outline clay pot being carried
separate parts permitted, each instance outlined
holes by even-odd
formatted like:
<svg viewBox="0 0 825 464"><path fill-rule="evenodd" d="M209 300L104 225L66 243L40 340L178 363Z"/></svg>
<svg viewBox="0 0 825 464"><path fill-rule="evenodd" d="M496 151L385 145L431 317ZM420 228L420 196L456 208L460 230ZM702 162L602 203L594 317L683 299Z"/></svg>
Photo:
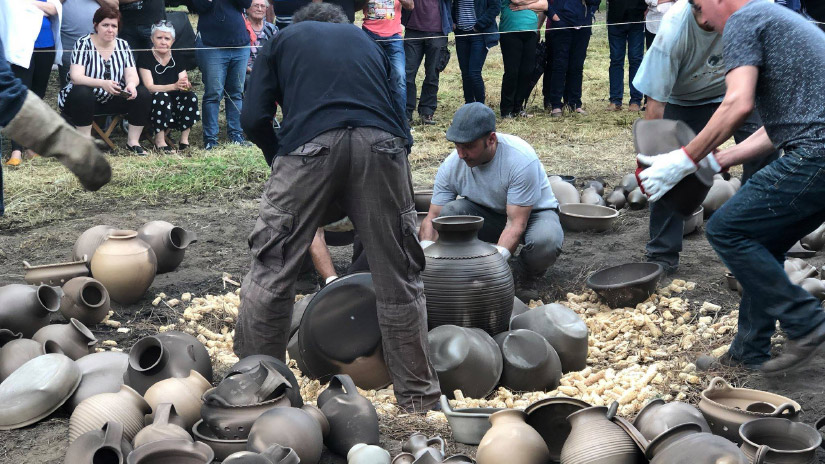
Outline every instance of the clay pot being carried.
<svg viewBox="0 0 825 464"><path fill-rule="evenodd" d="M452 325L444 325L431 330L428 335L429 351L432 363L436 370L442 391L450 398L455 390L461 390L465 396L473 398L485 398L498 384L503 368L503 362L500 349L493 339L481 329L460 327Z"/></svg>
<svg viewBox="0 0 825 464"><path fill-rule="evenodd" d="M801 239L800 242L803 247L810 250L816 251L820 251L825 245L825 222L812 232Z"/></svg>
<svg viewBox="0 0 825 464"><path fill-rule="evenodd" d="M117 230L110 233L109 239L98 247L91 259L91 271L94 278L101 282L108 291L112 300L125 305L131 304L139 300L146 292L152 283L157 269L157 259L153 250L148 244L137 238L137 232L128 230Z"/></svg>
<svg viewBox="0 0 825 464"><path fill-rule="evenodd" d="M175 270L183 260L186 249L191 244L197 242L197 235L180 227L175 226L165 221L156 220L147 223L137 230L138 237L149 245L154 252L157 259L157 275Z"/></svg>
<svg viewBox="0 0 825 464"><path fill-rule="evenodd" d="M176 439L152 442L135 449L127 458L127 464L211 464L214 459L214 452L205 443Z"/></svg>
<svg viewBox="0 0 825 464"><path fill-rule="evenodd" d="M101 322L108 314L110 307L110 298L107 290L100 282L90 277L77 277L68 281L63 287L63 295L60 306L60 311L67 320L74 318L88 326Z"/></svg>
<svg viewBox="0 0 825 464"><path fill-rule="evenodd" d="M646 454L652 464L690 464L703 463L750 464L747 458L733 443L726 439L712 434L698 431L699 427L695 424L682 424L664 433L649 443Z"/></svg>
<svg viewBox="0 0 825 464"><path fill-rule="evenodd" d="M31 286L19 284L10 284L0 288L0 328L6 329L14 333L21 333L24 338L30 338L41 328L49 324L50 320L50 315L58 310L60 306L60 296L58 287L52 287L44 285L36 286Z"/></svg>
<svg viewBox="0 0 825 464"><path fill-rule="evenodd" d="M271 446L261 453L257 453L246 451L235 453L223 460L224 464L297 464L301 461L295 451L290 448L275 444Z"/></svg>
<svg viewBox="0 0 825 464"><path fill-rule="evenodd" d="M32 424L48 416L62 405L71 395L80 383L81 374L73 361L64 355L56 353L39 356L25 363L0 384L0 430L12 430Z"/></svg>
<svg viewBox="0 0 825 464"><path fill-rule="evenodd" d="M562 374L561 360L555 350L543 336L530 330L518 329L498 334L494 339L501 349L503 361L503 370L500 381L501 385L511 390L518 391L547 391L555 389L558 385Z"/></svg>
<svg viewBox="0 0 825 464"><path fill-rule="evenodd" d="M813 464L818 462L816 449L823 445L821 436L817 429L806 424L792 421L781 418L760 418L743 424L739 429L739 433L742 440L741 450L753 464ZM818 428L824 426L822 418L817 423Z"/></svg>
<svg viewBox="0 0 825 464"><path fill-rule="evenodd" d="M673 402L667 403L660 398L652 400L645 405L634 420L633 424L647 440L652 440L663 433L679 425L687 423L696 424L699 428L698 432L703 432L710 433L710 429L705 419L699 410L690 404L679 402Z"/></svg>
<svg viewBox="0 0 825 464"><path fill-rule="evenodd" d="M339 455L346 456L349 451L355 444L362 443L370 445L379 445L378 417L373 405L369 400L359 394L355 385L350 377L346 375L336 375L330 381L326 390L319 395L317 402L318 406L328 420L330 432L325 441L328 448Z"/></svg>
<svg viewBox="0 0 825 464"><path fill-rule="evenodd" d="M724 437L736 443L742 443L738 432L741 425L755 419L770 417L780 417L796 422L800 420L801 407L798 403L785 397L772 393L749 389L731 387L721 378L717 377L712 379L708 387L701 394L701 399L698 406L708 423L713 433ZM773 410L764 410L765 404L773 406ZM753 407L754 403L758 403L758 407Z"/></svg>
<svg viewBox="0 0 825 464"><path fill-rule="evenodd" d="M123 427L119 422L109 421L104 424L101 429L90 431L82 435L72 442L65 453L64 464L122 464L126 462L126 458L133 449L132 445L123 436Z"/></svg>
<svg viewBox="0 0 825 464"><path fill-rule="evenodd" d="M523 411L509 409L497 412L490 416L492 426L482 439L479 445L476 459L479 464L546 464L550 459L549 451L541 435L525 423L526 415Z"/></svg>
<svg viewBox="0 0 825 464"><path fill-rule="evenodd" d="M116 421L123 425L125 438L131 442L135 436L144 426L144 415L151 412L150 406L136 391L124 384L117 393L104 393L93 396L81 402L74 410L70 418L69 429L69 439L70 443L86 432L99 429L108 421Z"/></svg>
<svg viewBox="0 0 825 464"><path fill-rule="evenodd" d="M184 421L185 429L190 429L201 417L201 407L203 403L202 397L207 390L211 388L211 384L197 371L191 370L189 376L185 378L169 378L156 383L149 388L143 396L154 412L161 403L172 403L178 416Z"/></svg>
<svg viewBox="0 0 825 464"><path fill-rule="evenodd" d="M705 218L709 217L734 195L736 191L732 185L727 181L720 178L715 178L713 184L703 202L702 203Z"/></svg>
<svg viewBox="0 0 825 464"><path fill-rule="evenodd" d="M35 342L42 343L47 353L59 353L64 354L70 358L76 360L94 352L94 348L98 341L91 332L83 323L76 319L71 318L69 324L54 324L46 326L37 331L32 338Z"/></svg>
<svg viewBox="0 0 825 464"><path fill-rule="evenodd" d="M477 327L493 335L507 330L512 310L515 293L511 271L505 259L493 246L478 239L477 235L483 224L483 218L475 216L443 216L433 220L433 226L439 234L438 241L424 250L427 265L421 273L426 299L429 329L448 324L466 327Z"/></svg>
<svg viewBox="0 0 825 464"><path fill-rule="evenodd" d="M258 368L261 362L268 364L275 368L284 378L289 384L285 393L290 402L293 407L301 407L304 403L300 393L297 380L294 374L284 362L274 357L266 355L251 355L240 360L232 366L224 377L224 379L233 375L248 372Z"/></svg>
<svg viewBox="0 0 825 464"><path fill-rule="evenodd" d="M627 197L627 201L628 205L631 210L640 210L647 206L648 198L638 187L628 193Z"/></svg>
<svg viewBox="0 0 825 464"><path fill-rule="evenodd" d="M581 204L589 204L601 206L605 206L606 204L604 198L598 193L596 189L592 187L588 187L582 191L581 198Z"/></svg>
<svg viewBox="0 0 825 464"><path fill-rule="evenodd" d="M181 439L191 441L193 440L186 430L178 425L168 422L174 407L172 403L162 403L153 408L153 419L152 423L144 428L134 437L133 444L135 448L156 441L171 439Z"/></svg>
<svg viewBox="0 0 825 464"><path fill-rule="evenodd" d="M581 203L581 198L579 192L572 184L563 181L559 182L551 182L550 185L556 199L560 205L572 203Z"/></svg>
<svg viewBox="0 0 825 464"><path fill-rule="evenodd" d="M611 409L601 406L593 406L573 413L567 418L571 426L571 431L561 451L560 462L564 464L636 464L643 461L642 454L637 445L622 427L612 421L617 406L615 402Z"/></svg>
<svg viewBox="0 0 825 464"><path fill-rule="evenodd" d="M414 190L414 196L415 210L418 212L428 212L430 207L431 201L433 194L433 190Z"/></svg>
<svg viewBox="0 0 825 464"><path fill-rule="evenodd" d="M391 460L391 456L387 451L380 447L375 445L369 445L360 443L353 446L347 454L347 464L390 464Z"/></svg>
<svg viewBox="0 0 825 464"><path fill-rule="evenodd" d="M124 376L124 383L134 389L140 394L145 393L150 386L162 380L174 377L181 378L189 376L191 370L197 370L210 384L212 380L212 366L208 351L194 336L178 331L166 331L153 336L144 337L134 344L129 353L129 366Z"/></svg>
<svg viewBox="0 0 825 464"><path fill-rule="evenodd" d="M288 407L271 409L260 416L253 425L249 435L247 450L260 453L275 444L293 449L300 459L301 464L318 464L322 453L324 443L321 425L315 417L303 409Z"/></svg>
<svg viewBox="0 0 825 464"><path fill-rule="evenodd" d="M15 339L5 342L0 349L0 382L6 379L16 370L30 360L46 353L42 343L39 343L30 339L20 338L23 335L18 333ZM3 329L4 332L11 332Z"/></svg>
<svg viewBox="0 0 825 464"><path fill-rule="evenodd" d="M110 233L117 228L107 225L98 225L84 231L77 239L72 249L72 258L76 261L85 260L89 262L99 246L108 239Z"/></svg>
<svg viewBox="0 0 825 464"><path fill-rule="evenodd" d="M61 286L73 278L89 275L89 271L84 260L78 261L32 266L26 261L23 262L25 272L24 279L28 284L35 285L42 285Z"/></svg>
<svg viewBox="0 0 825 464"><path fill-rule="evenodd" d="M627 202L626 197L626 193L622 187L618 187L612 191L605 199L606 205L612 207L617 210L623 209Z"/></svg>
<svg viewBox="0 0 825 464"><path fill-rule="evenodd" d="M78 404L87 398L102 393L116 393L123 384L123 377L128 365L128 355L122 352L112 351L106 351L89 354L77 360L76 364L82 374L81 384L65 404L65 410L72 412Z"/></svg>
<svg viewBox="0 0 825 464"><path fill-rule="evenodd" d="M588 331L587 326L581 318L572 310L560 304L555 303L534 308L518 317L514 318L511 324L512 329L525 329L534 331L544 337L555 350L560 360L563 373L582 370L586 367L588 348Z"/></svg>

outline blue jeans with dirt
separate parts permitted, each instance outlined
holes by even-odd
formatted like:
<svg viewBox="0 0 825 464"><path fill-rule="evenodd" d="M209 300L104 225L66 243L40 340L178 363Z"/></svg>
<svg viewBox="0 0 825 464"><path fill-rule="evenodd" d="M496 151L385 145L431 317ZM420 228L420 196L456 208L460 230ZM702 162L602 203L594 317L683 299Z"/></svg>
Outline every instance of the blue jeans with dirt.
<svg viewBox="0 0 825 464"><path fill-rule="evenodd" d="M622 105L624 90L624 64L626 54L628 60L629 68L628 72L629 78L630 104L637 104L641 105L642 95L634 86L632 82L644 56L645 24L640 23L636 24L623 24L617 25L607 24L610 60L609 73L609 100L618 106Z"/></svg>
<svg viewBox="0 0 825 464"><path fill-rule="evenodd" d="M250 52L249 48L227 48L223 49L205 48L199 37L196 42L197 49L196 54L198 65L202 73L204 88L202 103L203 138L205 144L214 144L218 143L219 128L218 119L221 99L225 99L225 108L228 139L233 142L244 141L243 133L240 123L240 117L246 68Z"/></svg>
<svg viewBox="0 0 825 464"><path fill-rule="evenodd" d="M394 103L396 104L399 114L405 114L407 93L406 86L406 63L404 45L401 34L396 34L389 37L382 37L366 29L363 30L380 45L389 59L390 65L390 88Z"/></svg>

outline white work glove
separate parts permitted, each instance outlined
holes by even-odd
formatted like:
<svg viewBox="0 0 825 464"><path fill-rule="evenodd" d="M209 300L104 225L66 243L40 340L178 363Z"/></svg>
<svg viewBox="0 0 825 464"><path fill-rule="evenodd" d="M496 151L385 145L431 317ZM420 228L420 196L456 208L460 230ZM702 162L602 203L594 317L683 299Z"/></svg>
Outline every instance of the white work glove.
<svg viewBox="0 0 825 464"><path fill-rule="evenodd" d="M698 166L682 147L671 152L657 156L637 155L637 160L642 166L649 166L641 171L638 176L642 189L648 196L651 202L657 201L685 177L697 171Z"/></svg>
<svg viewBox="0 0 825 464"><path fill-rule="evenodd" d="M505 260L508 260L511 256L511 252L506 248L498 245L494 245L498 252L503 256Z"/></svg>
<svg viewBox="0 0 825 464"><path fill-rule="evenodd" d="M436 242L429 240L422 240L421 239L420 244L423 250L430 246L434 244Z"/></svg>
<svg viewBox="0 0 825 464"><path fill-rule="evenodd" d="M325 279L325 285L327 285L334 281L334 280L338 279L338 276L336 274Z"/></svg>

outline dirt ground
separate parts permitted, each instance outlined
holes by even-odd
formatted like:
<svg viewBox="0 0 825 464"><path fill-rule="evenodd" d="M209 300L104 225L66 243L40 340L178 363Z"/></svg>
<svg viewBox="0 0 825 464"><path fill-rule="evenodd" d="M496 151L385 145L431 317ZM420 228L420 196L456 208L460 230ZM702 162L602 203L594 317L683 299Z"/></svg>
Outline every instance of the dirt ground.
<svg viewBox="0 0 825 464"><path fill-rule="evenodd" d="M238 196L230 201L225 198L175 199L162 206L123 202L98 209L94 214L79 212L73 219L45 224L35 229L5 229L0 232L0 283L22 282L22 260L38 265L69 259L74 240L86 228L99 224L108 224L124 228L137 228L146 221L162 219L198 232L200 242L192 245L178 271L158 276L144 298L136 303L125 307L113 303L114 317L133 330L127 334L119 334L112 328L101 325L91 328L99 340L116 340L125 350L142 336L156 331L155 326L169 323L178 317L172 310L153 307L150 301L161 291L173 297L189 291L195 296L227 292L222 276L227 273L239 282L248 266L247 236L257 215L257 191L238 192ZM546 303L569 293L584 290L584 280L590 272L609 265L642 259L647 233L647 210L633 211L624 210L612 230L602 234L584 233L568 233L565 238L564 252L549 272L542 291ZM61 463L67 444L68 414L58 411L47 420L23 429L0 433L0 463ZM675 277L696 283L696 289L685 296L696 302L708 301L721 305L724 311L735 309L738 302L737 295L727 289L724 279L725 270L700 231L686 238L680 270ZM798 401L805 411L803 421L812 424L825 413L825 360L819 359L800 375L769 381L759 376L734 373L728 379L742 386L764 389L786 395ZM399 451L401 435L397 426L382 423L382 445L394 455ZM348 246L332 250L336 265L344 269L351 253ZM326 453L322 463L344 463L345 459ZM474 454L472 447L452 444L451 451ZM818 267L825 265L825 259L819 256L809 261ZM820 462L825 462L825 454L820 453Z"/></svg>

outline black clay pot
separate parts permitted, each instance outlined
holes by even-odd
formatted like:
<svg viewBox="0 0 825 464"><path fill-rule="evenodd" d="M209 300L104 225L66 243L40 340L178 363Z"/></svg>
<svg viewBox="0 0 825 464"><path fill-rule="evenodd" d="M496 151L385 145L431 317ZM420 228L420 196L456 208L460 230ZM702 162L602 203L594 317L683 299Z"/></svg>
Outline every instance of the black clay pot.
<svg viewBox="0 0 825 464"><path fill-rule="evenodd" d="M128 455L132 452L133 448L123 433L123 427L120 423L110 421L103 425L102 429L87 432L71 442L66 452L64 464L124 464Z"/></svg>
<svg viewBox="0 0 825 464"><path fill-rule="evenodd" d="M201 374L207 381L212 382L212 369L210 357L205 347L194 337L185 333L176 331L169 331L140 339L132 348L129 354L129 366L124 376L124 383L142 395L156 382L172 377L185 378L190 375L190 370L194 370Z"/></svg>
<svg viewBox="0 0 825 464"><path fill-rule="evenodd" d="M43 344L47 353L59 353L64 354L73 360L77 360L94 352L94 348L98 341L91 332L83 323L76 319L71 318L69 324L52 324L42 328L35 333L32 340Z"/></svg>
<svg viewBox="0 0 825 464"><path fill-rule="evenodd" d="M433 226L439 234L438 241L425 250L426 266L421 275L425 289L429 330L444 324L479 328L493 335L507 330L513 308L514 288L512 274L506 261L494 247L478 239L477 235L483 224L483 218L474 216L446 216L433 219Z"/></svg>
<svg viewBox="0 0 825 464"><path fill-rule="evenodd" d="M572 310L562 305L555 303L534 308L512 320L511 329L526 329L531 330L543 336L557 352L561 363L563 373L582 370L586 367L588 348L588 330L584 321Z"/></svg>
<svg viewBox="0 0 825 464"><path fill-rule="evenodd" d="M562 369L559 357L554 348L539 334L530 330L519 329L498 334L494 339L501 349L503 361L503 369L500 384L506 388L516 391L547 391L555 389L558 385L562 374Z"/></svg>
<svg viewBox="0 0 825 464"><path fill-rule="evenodd" d="M183 259L187 248L190 244L197 242L197 237L195 233L173 225L164 221L157 220L146 223L138 230L138 237L149 245L153 250L157 259L157 274L169 272L174 270L179 266Z"/></svg>
<svg viewBox="0 0 825 464"><path fill-rule="evenodd" d="M263 362L275 368L284 378L290 385L285 392L286 396L290 401L292 407L301 407L304 403L300 393L299 385L294 374L284 362L274 357L266 355L251 355L240 360L232 366L224 377L224 379L235 374L244 373L258 368L260 363Z"/></svg>
<svg viewBox="0 0 825 464"><path fill-rule="evenodd" d="M485 398L499 382L503 368L501 351L490 335L480 329L459 327L452 325L445 325L436 328L428 333L428 342L431 359L438 376L442 392L452 399L455 390L461 390L465 396L473 398Z"/></svg>
<svg viewBox="0 0 825 464"><path fill-rule="evenodd" d="M302 409L289 407L272 409L261 415L255 422L250 433L246 450L260 453L276 444L293 449L300 459L301 464L318 464L322 454L324 441L323 440L322 427L314 416Z"/></svg>
<svg viewBox="0 0 825 464"><path fill-rule="evenodd" d="M326 390L319 395L317 403L329 423L330 430L325 442L329 449L342 456L346 456L352 446L359 443L364 443L370 445L379 445L379 438L378 417L374 407L370 401L359 394L353 380L347 375L336 375L331 380Z"/></svg>
<svg viewBox="0 0 825 464"><path fill-rule="evenodd" d="M45 285L33 286L18 284L10 284L0 288L0 328L6 329L14 333L22 333L23 338L30 338L41 328L49 324L50 320L50 315L59 309L61 297L59 287L52 287Z"/></svg>

